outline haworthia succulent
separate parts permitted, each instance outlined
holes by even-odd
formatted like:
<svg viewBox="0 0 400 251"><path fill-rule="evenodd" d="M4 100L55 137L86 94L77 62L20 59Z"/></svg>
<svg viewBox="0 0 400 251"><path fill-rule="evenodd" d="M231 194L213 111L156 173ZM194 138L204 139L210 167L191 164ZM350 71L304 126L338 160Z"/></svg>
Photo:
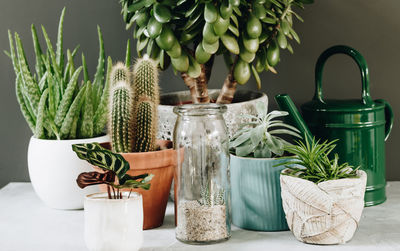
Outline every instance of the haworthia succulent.
<svg viewBox="0 0 400 251"><path fill-rule="evenodd" d="M36 62L35 66L36 72L38 76L38 79L41 79L43 75L45 70L44 67L41 56L43 54L41 48L37 34L37 32L35 27L32 23L31 28L32 38L34 46L34 49L36 57Z"/></svg>
<svg viewBox="0 0 400 251"><path fill-rule="evenodd" d="M17 57L17 54L16 56L15 51L13 37L10 30L8 30L9 43L10 47L10 55L14 69L16 75L18 75L20 71L19 64Z"/></svg>
<svg viewBox="0 0 400 251"><path fill-rule="evenodd" d="M47 98L49 93L49 89L46 89L42 94L41 98L40 99L38 110L36 125L35 130L35 137L40 139L45 138L44 129L44 123L46 115L46 106L45 106Z"/></svg>
<svg viewBox="0 0 400 251"><path fill-rule="evenodd" d="M18 34L15 34L15 38L17 46L17 52L19 64L20 72L21 70L22 82L23 80L25 90L26 90L29 101L35 113L36 113L40 98L40 91L38 86L34 81L34 80L31 75L26 59L22 44Z"/></svg>
<svg viewBox="0 0 400 251"><path fill-rule="evenodd" d="M80 138L86 138L91 137L92 134L93 136L93 99L91 98L92 90L94 86L89 80L86 84L86 89L85 98L82 111L82 121L79 133Z"/></svg>
<svg viewBox="0 0 400 251"><path fill-rule="evenodd" d="M65 11L65 6L62 11L59 23L56 48L57 46L56 55L56 61L59 68L62 71L63 70L64 64L63 45L63 26Z"/></svg>
<svg viewBox="0 0 400 251"><path fill-rule="evenodd" d="M82 62L83 72L84 82L87 83L85 82L89 81L89 77L87 65L85 57L83 53L82 52L81 58Z"/></svg>
<svg viewBox="0 0 400 251"><path fill-rule="evenodd" d="M127 44L126 52L125 63L126 67L128 67L128 69L131 65L131 48L130 39L128 39Z"/></svg>
<svg viewBox="0 0 400 251"><path fill-rule="evenodd" d="M61 126L60 133L61 140L67 138L71 130L73 120L76 115L79 111L80 102L82 101L85 93L86 85L82 88L81 88L78 94L75 98L70 107L65 117Z"/></svg>
<svg viewBox="0 0 400 251"><path fill-rule="evenodd" d="M112 66L112 62L111 57L108 57L107 67L107 71L106 80L102 95L98 106L95 112L94 121L94 135L98 135L102 133L104 129L104 125L106 124L108 111L107 110L107 103L109 98L110 80L110 75Z"/></svg>
<svg viewBox="0 0 400 251"><path fill-rule="evenodd" d="M35 25L31 26L33 45L36 58L35 67L36 73L31 72L25 54L20 37L16 32L14 38L9 30L8 34L10 45L10 51L4 53L11 59L16 76L16 94L21 110L31 129L37 137L63 139L80 137L91 137L101 135L106 124L107 110L106 103L108 99L110 81L104 78L105 72L104 66L105 60L103 39L100 28L98 26L99 44L99 58L95 76L90 88L86 88L87 84L79 86L78 81L79 75L84 67L85 83L89 80L85 58L82 65L75 70L74 57L77 53L79 45L72 51L66 50L66 57L64 61L63 44L63 25L65 13L65 9L62 10L59 23L56 46L55 51L46 30L42 25L42 31L47 47L46 52L42 51ZM109 76L112 62L110 58L107 74Z"/></svg>
<svg viewBox="0 0 400 251"><path fill-rule="evenodd" d="M59 127L62 125L63 119L64 119L73 100L73 95L77 86L78 82L78 78L80 73L82 70L82 66L80 66L74 73L68 84L60 104L57 110L56 115L54 120L55 124Z"/></svg>
<svg viewBox="0 0 400 251"><path fill-rule="evenodd" d="M21 87L22 87L21 76L19 73L16 79L16 94L19 105L20 103L20 108L22 113L28 124L33 133L35 132L35 118L34 114L31 114L28 109L25 103L22 92Z"/></svg>

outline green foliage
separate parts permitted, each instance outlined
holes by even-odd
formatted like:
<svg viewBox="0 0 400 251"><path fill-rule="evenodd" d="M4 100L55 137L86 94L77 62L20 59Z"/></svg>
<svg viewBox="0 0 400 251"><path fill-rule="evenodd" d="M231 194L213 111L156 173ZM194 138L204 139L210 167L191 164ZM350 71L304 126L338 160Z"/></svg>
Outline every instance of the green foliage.
<svg viewBox="0 0 400 251"><path fill-rule="evenodd" d="M88 78L86 63L82 54L82 66L75 68L74 59L77 52L78 46L72 51L68 50L66 60L63 50L63 26L65 11L65 7L61 14L58 31L56 48L54 49L46 30L42 25L42 31L47 48L46 52L41 49L35 26L31 27L34 50L36 58L35 65L35 73L30 70L21 40L17 33L13 36L9 30L8 34L10 45L10 52L5 52L11 59L16 76L16 95L23 115L36 138L47 139L67 139L96 137L102 134L106 123L108 91L109 82L104 80L105 68L105 60L103 40L100 29L98 26L99 50L99 59L94 79L91 83ZM80 73L84 71L84 81L83 85L78 84ZM111 59L107 59L110 67Z"/></svg>
<svg viewBox="0 0 400 251"><path fill-rule="evenodd" d="M133 68L133 73L131 74L126 65L129 64L118 63L113 68L111 76L112 85L111 92L111 98L109 102L110 108L109 128L112 139L112 149L116 152L143 152L154 151L156 147L157 123L158 112L157 107L159 103L158 74L157 63L146 55L145 57L137 60ZM127 49L127 59L130 54L130 48L128 44Z"/></svg>
<svg viewBox="0 0 400 251"><path fill-rule="evenodd" d="M102 184L103 183L118 189L131 189L140 188L146 190L150 189L150 182L154 175L152 174L143 174L136 176L131 176L126 173L130 168L129 162L126 161L121 155L104 148L97 143L91 143L87 144L76 144L72 146L72 148L80 159L86 160L91 164L100 168L106 173L111 173L119 179L117 183L113 178L112 181L105 179L96 172L89 172L89 178L85 178L88 173L82 173L77 180L78 184L82 187L90 185ZM119 193L113 198L122 198ZM79 182L84 182L85 186L81 186ZM108 196L111 198L110 191Z"/></svg>
<svg viewBox="0 0 400 251"><path fill-rule="evenodd" d="M198 203L203 206L209 206L220 205L224 205L225 202L224 197L224 189L216 189L215 191L211 191L209 184L205 185L207 186L202 186L201 189L200 193L201 199L198 200Z"/></svg>
<svg viewBox="0 0 400 251"><path fill-rule="evenodd" d="M158 72L156 62L146 56L136 62L133 72L133 90L135 95L133 105L135 113L133 124L133 141L134 143L133 152L146 152L155 150L157 130L158 107L159 101L158 78Z"/></svg>
<svg viewBox="0 0 400 251"><path fill-rule="evenodd" d="M284 153L284 147L292 144L276 135L289 135L301 138L298 129L284 123L280 120L273 120L276 118L288 115L288 113L283 111L273 111L267 114L267 108L265 104L261 102L256 103L257 116L247 115L245 117L250 119L251 122L243 123L231 140L230 144L231 152L238 156L244 157L267 158L271 158L273 155L278 156L282 156Z"/></svg>
<svg viewBox="0 0 400 251"><path fill-rule="evenodd" d="M313 0L262 0L244 1L222 0L214 1L192 0L167 0L163 1L149 0L121 0L123 17L127 30L135 24L133 33L137 43L137 50L140 56L147 46L146 53L159 62L160 68L164 69L168 68L170 61L175 71L187 72L190 77L197 78L199 74L197 65L206 63L214 55L226 54L224 56L238 55L241 63L235 66L235 77L240 84L244 84L249 80L251 72L258 81L258 73L269 70L276 72L273 67L280 61L280 50L287 50L293 54L293 48L289 41L294 40L300 44L299 38L293 27L294 19L303 20L293 9L297 7L303 9L305 4L311 4ZM250 71L253 66L256 70ZM195 56L191 61L190 56ZM227 68L231 68L230 63Z"/></svg>
<svg viewBox="0 0 400 251"><path fill-rule="evenodd" d="M314 137L310 143L306 137L305 143L299 140L296 145L288 145L284 147L284 150L294 155L294 156L287 159L289 160L278 165L283 165L289 170L283 174L301 178L317 183L325 181L346 178L354 178L358 177L357 172L358 168L354 168L347 163L339 164L339 157L335 152L333 160L329 158L329 154L334 150L336 140L330 142L326 141L320 144L318 139L317 142Z"/></svg>

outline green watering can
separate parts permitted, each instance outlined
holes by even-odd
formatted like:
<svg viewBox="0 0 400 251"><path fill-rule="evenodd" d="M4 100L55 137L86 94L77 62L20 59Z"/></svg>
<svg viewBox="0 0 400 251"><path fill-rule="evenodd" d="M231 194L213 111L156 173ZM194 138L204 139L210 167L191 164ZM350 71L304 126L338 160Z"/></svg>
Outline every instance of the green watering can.
<svg viewBox="0 0 400 251"><path fill-rule="evenodd" d="M385 175L385 142L389 136L393 123L393 114L391 106L384 100L381 99L373 101L370 95L369 80L369 71L365 60L361 54L351 47L339 45L331 47L322 53L317 62L315 70L315 92L313 100L301 106L304 121L287 94L277 95L275 98L281 110L285 110L289 112L289 122L298 127L305 137L311 138L313 133L317 139L328 140L339 139L335 150L339 155L341 162L347 162L355 167L360 166L362 170L366 171L368 178L365 199L365 206L372 206L382 203L386 200L385 189L386 184ZM351 57L358 65L361 73L362 83L362 98L353 100L328 100L323 98L322 81L322 73L324 65L327 59L334 54L345 54Z"/></svg>

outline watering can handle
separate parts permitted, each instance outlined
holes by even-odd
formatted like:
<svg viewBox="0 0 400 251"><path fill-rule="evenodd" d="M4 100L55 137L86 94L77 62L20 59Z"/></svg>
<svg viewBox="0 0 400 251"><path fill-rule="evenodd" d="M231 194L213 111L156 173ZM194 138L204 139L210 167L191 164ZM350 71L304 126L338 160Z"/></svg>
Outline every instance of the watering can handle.
<svg viewBox="0 0 400 251"><path fill-rule="evenodd" d="M316 85L314 97L313 99L324 103L323 97L322 82L322 74L325 63L327 59L331 56L335 54L345 54L349 56L355 60L360 70L362 81L362 100L365 105L372 105L373 103L370 95L369 84L369 73L367 64L363 56L359 52L352 48L347 46L342 45L338 45L329 48L322 53L318 59L315 70L315 83Z"/></svg>
<svg viewBox="0 0 400 251"><path fill-rule="evenodd" d="M385 118L386 122L385 127L385 141L387 140L389 136L392 129L394 118L394 113L393 113L391 105L385 100L381 99L377 99L379 100L375 100L375 102L382 103L385 107Z"/></svg>

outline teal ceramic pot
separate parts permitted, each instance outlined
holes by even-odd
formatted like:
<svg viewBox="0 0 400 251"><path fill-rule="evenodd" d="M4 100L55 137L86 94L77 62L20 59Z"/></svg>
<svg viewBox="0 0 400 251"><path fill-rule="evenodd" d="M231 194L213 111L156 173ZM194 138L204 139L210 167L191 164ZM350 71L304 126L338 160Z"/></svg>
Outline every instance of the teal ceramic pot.
<svg viewBox="0 0 400 251"><path fill-rule="evenodd" d="M271 158L250 158L238 157L231 154L230 163L231 178L232 214L232 223L238 227L251 230L266 231L280 231L289 230L285 217L282 205L280 182L280 173L284 168L283 166L279 167L274 167L275 165L288 160L282 160Z"/></svg>

